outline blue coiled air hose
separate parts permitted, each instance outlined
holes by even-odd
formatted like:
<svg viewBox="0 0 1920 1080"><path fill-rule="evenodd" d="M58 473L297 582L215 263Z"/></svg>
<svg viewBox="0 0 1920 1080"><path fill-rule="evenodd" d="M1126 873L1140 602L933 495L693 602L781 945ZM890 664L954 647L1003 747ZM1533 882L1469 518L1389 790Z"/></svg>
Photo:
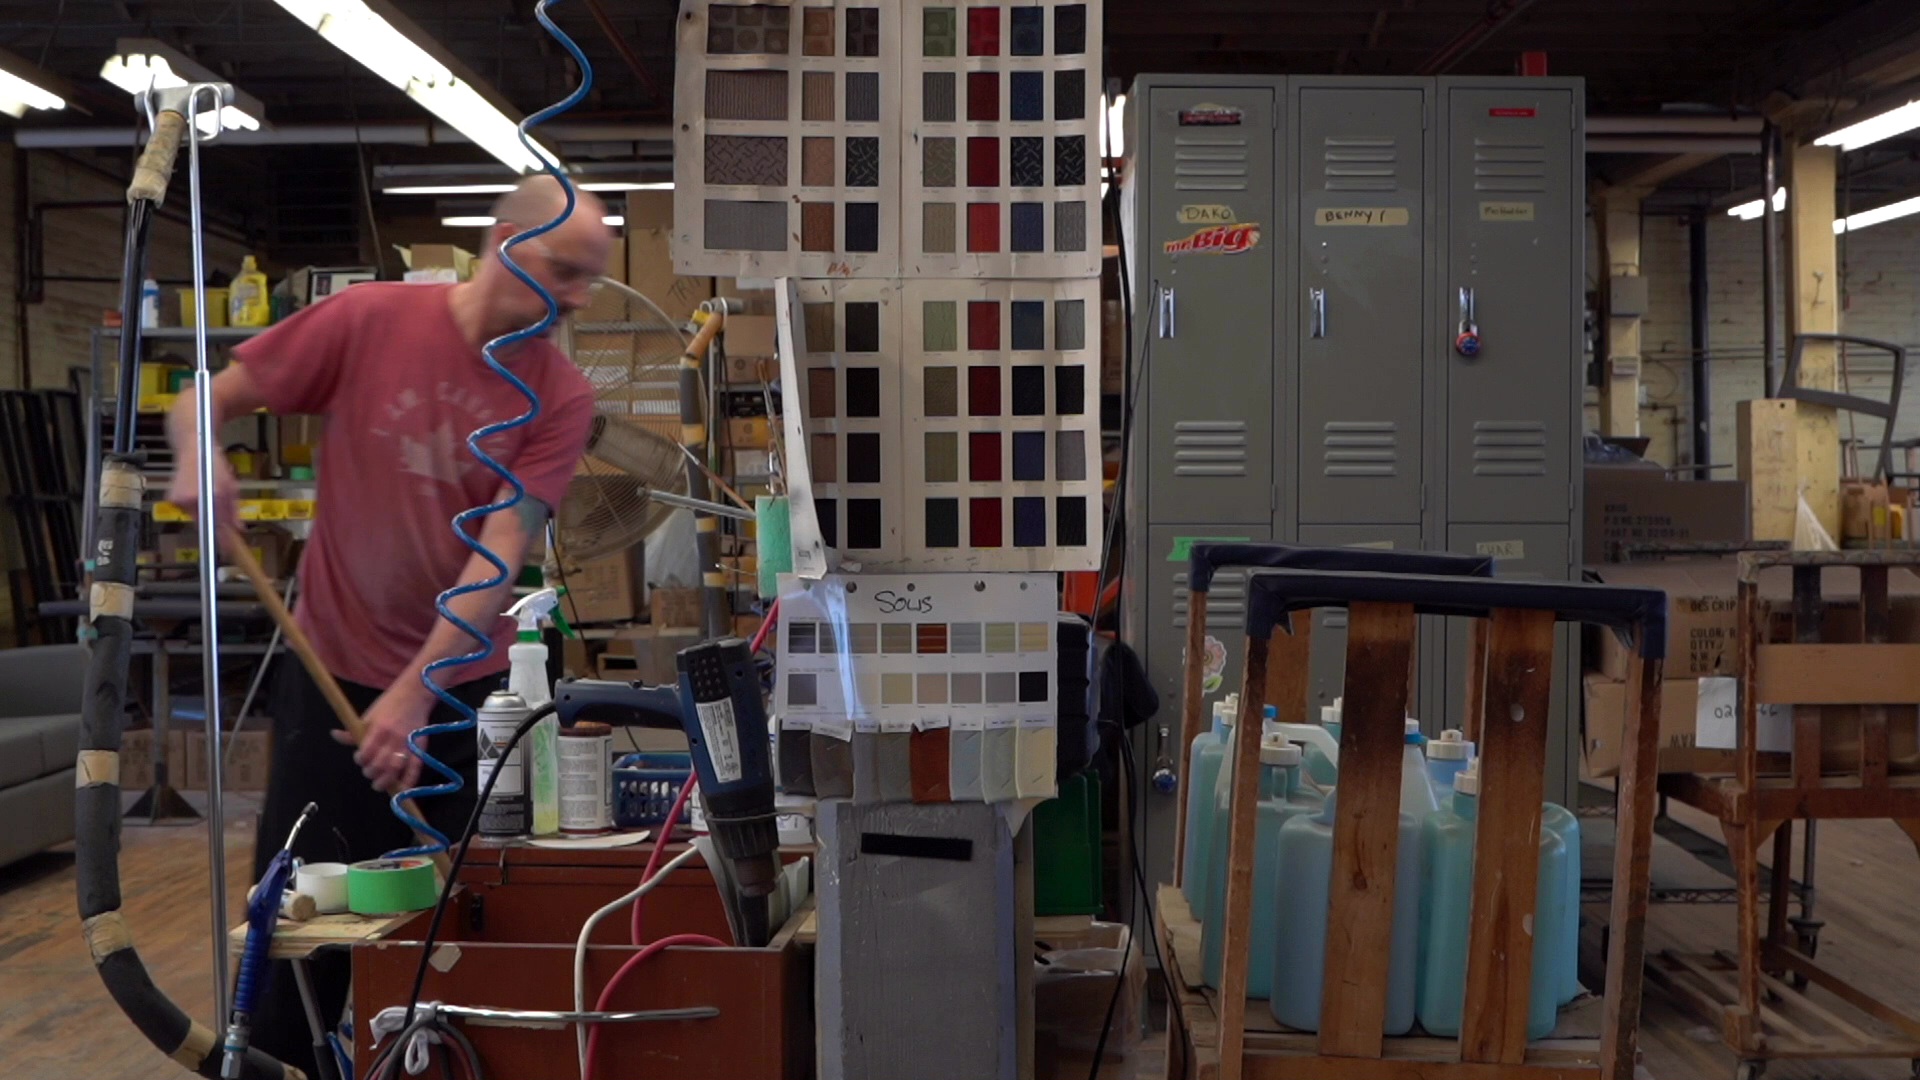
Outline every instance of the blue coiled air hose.
<svg viewBox="0 0 1920 1080"><path fill-rule="evenodd" d="M406 748L445 780L441 783L418 786L392 795L390 803L394 815L432 843L390 852L390 857L439 854L448 848L446 836L404 809L405 800L454 793L462 788L461 776L422 748L421 741L434 735L474 729L478 713L438 684L432 677L441 670L483 661L495 650L490 636L452 612L448 602L461 595L492 589L506 582L510 571L505 562L466 530L468 523L515 507L526 495L520 479L481 449L480 440L532 423L540 414L540 401L530 388L499 361L495 351L543 335L558 318L558 307L552 295L510 257L512 248L556 229L572 215L576 206L575 190L552 158L530 138L529 130L576 106L592 88L593 67L577 44L552 21L547 9L558 0L539 0L535 16L546 31L563 46L581 70L581 83L568 96L525 119L518 127L521 143L545 164L545 172L559 182L565 195L565 207L556 218L518 233L501 243L500 258L509 271L542 299L547 311L537 323L490 341L482 351L487 366L527 399L527 411L513 418L474 430L465 442L474 457L503 480L512 491L507 499L462 511L451 519L451 527L462 542L492 565L495 574L481 581L457 585L440 593L435 602L437 613L479 643L474 652L438 659L424 666L419 678L434 695L460 715L457 721L428 725L413 732Z"/></svg>

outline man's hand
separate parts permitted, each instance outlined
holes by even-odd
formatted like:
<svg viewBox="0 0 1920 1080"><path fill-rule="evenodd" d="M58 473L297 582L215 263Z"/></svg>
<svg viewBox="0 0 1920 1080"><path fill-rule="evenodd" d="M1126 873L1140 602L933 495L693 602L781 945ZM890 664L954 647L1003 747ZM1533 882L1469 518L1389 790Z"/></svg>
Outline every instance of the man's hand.
<svg viewBox="0 0 1920 1080"><path fill-rule="evenodd" d="M419 779L422 763L406 746L409 733L426 725L437 699L415 681L407 677L384 692L365 713L366 736L355 752L355 761L377 790L393 792L413 787ZM335 741L352 746L354 741L349 731L335 729L331 733Z"/></svg>
<svg viewBox="0 0 1920 1080"><path fill-rule="evenodd" d="M165 495L166 500L196 519L199 515L199 506L197 450L187 446L177 451L175 457L175 469ZM237 478L224 454L217 457L213 464L214 496L219 517L218 525L240 529Z"/></svg>

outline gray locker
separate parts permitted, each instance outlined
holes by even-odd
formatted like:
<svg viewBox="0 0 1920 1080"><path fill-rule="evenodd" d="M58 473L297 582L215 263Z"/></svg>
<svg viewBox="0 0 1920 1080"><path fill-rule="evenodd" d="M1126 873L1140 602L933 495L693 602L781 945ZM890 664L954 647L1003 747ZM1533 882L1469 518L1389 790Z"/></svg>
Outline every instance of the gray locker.
<svg viewBox="0 0 1920 1080"><path fill-rule="evenodd" d="M1298 365L1297 478L1300 522L1420 522L1426 269L1423 260L1428 246L1426 80L1407 80L1391 88L1295 84L1293 98L1298 204L1293 214L1297 247L1296 330Z"/></svg>
<svg viewBox="0 0 1920 1080"><path fill-rule="evenodd" d="M1578 319L1569 327L1577 264L1568 253L1579 250L1584 208L1573 198L1580 124L1573 91L1512 80L1499 87L1442 83L1449 132L1445 144L1444 298L1456 327L1470 322L1479 332L1479 354L1465 357L1450 339L1445 346L1447 386L1448 517L1454 521L1566 521L1574 499L1572 464L1576 440L1568 438L1567 416L1576 374Z"/></svg>
<svg viewBox="0 0 1920 1080"><path fill-rule="evenodd" d="M1220 310L1218 297L1245 296L1250 282L1270 286L1275 277L1279 242L1274 215L1278 91L1273 89L1163 88L1152 93L1146 118L1156 144L1168 148L1148 160L1148 189L1139 205L1144 273L1135 285L1146 290L1148 303L1136 306L1135 326L1145 328L1146 376L1143 410L1156 451L1145 464L1156 520L1264 524L1273 517L1273 404L1277 391L1272 320L1256 317L1267 309L1261 300L1238 312ZM1228 356L1262 356L1270 362L1222 368Z"/></svg>
<svg viewBox="0 0 1920 1080"><path fill-rule="evenodd" d="M1344 675L1346 612L1342 609L1319 609L1315 613L1310 666L1309 720L1318 720L1318 707L1331 704L1342 693ZM1422 537L1419 525L1301 525L1298 538L1302 544L1330 547L1365 547L1401 551L1422 550ZM1418 703L1410 703L1418 715Z"/></svg>

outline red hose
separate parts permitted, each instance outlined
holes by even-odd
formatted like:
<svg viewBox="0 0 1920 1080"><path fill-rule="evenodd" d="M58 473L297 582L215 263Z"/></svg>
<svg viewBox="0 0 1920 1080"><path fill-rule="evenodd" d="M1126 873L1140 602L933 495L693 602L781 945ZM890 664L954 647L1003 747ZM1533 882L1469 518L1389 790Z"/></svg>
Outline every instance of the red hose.
<svg viewBox="0 0 1920 1080"><path fill-rule="evenodd" d="M616 989L628 974L653 956L667 948L682 945L693 945L724 948L727 944L709 936L700 934L677 934L667 936L650 943L627 960L607 982L596 1001L595 1011L605 1011ZM588 1036L588 1046L582 1080L591 1080L595 1073L600 1026L594 1025Z"/></svg>
<svg viewBox="0 0 1920 1080"><path fill-rule="evenodd" d="M770 630L777 622L779 610L779 600L777 597L770 606L765 617L750 642L749 649L750 656L758 653Z"/></svg>
<svg viewBox="0 0 1920 1080"><path fill-rule="evenodd" d="M697 774L690 772L669 811L661 828L654 838L653 847L641 878L643 883L652 879L661 864L664 851L679 817L697 782ZM641 907L644 900L643 896L633 902L630 919L630 940L634 946L642 945L640 926Z"/></svg>

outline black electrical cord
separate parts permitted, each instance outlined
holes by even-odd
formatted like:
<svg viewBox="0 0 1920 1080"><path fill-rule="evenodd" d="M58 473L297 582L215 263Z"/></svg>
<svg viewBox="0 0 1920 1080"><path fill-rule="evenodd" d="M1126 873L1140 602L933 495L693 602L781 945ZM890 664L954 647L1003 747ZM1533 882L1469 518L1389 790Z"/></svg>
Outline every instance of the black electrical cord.
<svg viewBox="0 0 1920 1080"><path fill-rule="evenodd" d="M426 971L449 901L460 871L470 850L479 819L502 770L497 768L491 770L475 801L434 908L422 946L407 1005L406 1022L410 1027L415 1021L415 1012L422 990ZM503 761L512 754L524 736L540 721L555 712L556 704L549 702L533 710L516 728L500 752Z"/></svg>

